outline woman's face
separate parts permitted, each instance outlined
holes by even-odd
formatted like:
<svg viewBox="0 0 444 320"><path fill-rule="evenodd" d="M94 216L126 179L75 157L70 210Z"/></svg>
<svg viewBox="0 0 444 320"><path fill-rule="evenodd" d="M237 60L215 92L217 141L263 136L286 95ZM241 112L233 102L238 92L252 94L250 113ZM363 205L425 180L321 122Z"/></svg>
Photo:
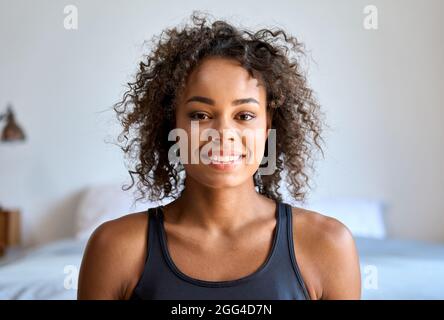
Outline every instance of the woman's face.
<svg viewBox="0 0 444 320"><path fill-rule="evenodd" d="M260 164L264 154L267 135L271 120L267 115L266 100L266 90L263 84L255 78L250 77L249 73L236 60L217 57L206 57L193 71L187 80L186 88L179 96L176 112L176 127L185 130L187 139L186 144L180 144L181 161L184 165L187 175L200 183L213 188L233 187L244 183L253 176ZM186 148L188 152L182 152Z"/></svg>

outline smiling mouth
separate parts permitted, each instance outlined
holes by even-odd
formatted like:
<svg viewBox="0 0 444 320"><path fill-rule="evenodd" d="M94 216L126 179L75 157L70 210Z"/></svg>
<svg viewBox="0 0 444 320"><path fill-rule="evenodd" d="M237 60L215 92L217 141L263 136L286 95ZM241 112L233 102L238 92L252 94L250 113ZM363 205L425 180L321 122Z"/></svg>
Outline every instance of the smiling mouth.
<svg viewBox="0 0 444 320"><path fill-rule="evenodd" d="M219 164L228 164L238 162L243 158L246 156L244 155L237 155L223 156L213 155L208 157L208 156L203 155L202 157L206 160L212 162L210 163Z"/></svg>

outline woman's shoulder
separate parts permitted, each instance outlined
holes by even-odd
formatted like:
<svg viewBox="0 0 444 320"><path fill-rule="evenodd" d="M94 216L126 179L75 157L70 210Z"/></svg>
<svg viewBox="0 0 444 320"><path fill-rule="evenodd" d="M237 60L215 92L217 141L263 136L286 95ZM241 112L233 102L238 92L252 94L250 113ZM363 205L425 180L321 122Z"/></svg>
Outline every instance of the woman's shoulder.
<svg viewBox="0 0 444 320"><path fill-rule="evenodd" d="M85 298L89 297L98 298L102 297L119 299L128 297L138 279L136 276L142 273L144 265L147 243L147 233L149 220L146 211L141 212L130 213L116 219L105 222L98 226L91 235L86 246L82 262L79 278L79 298ZM101 292L96 292L94 288L101 288Z"/></svg>
<svg viewBox="0 0 444 320"><path fill-rule="evenodd" d="M131 254L135 250L127 250L131 248L136 248L144 244L143 238L144 238L147 231L148 223L147 213L145 211L139 212L127 214L115 219L107 221L98 226L91 235L86 246L89 250L100 251L105 254Z"/></svg>
<svg viewBox="0 0 444 320"><path fill-rule="evenodd" d="M140 212L130 213L115 219L104 222L95 229L90 238L90 240L106 244L112 243L118 246L123 245L122 240L130 241L140 236L141 231L144 231L148 224L148 216L146 211L142 211Z"/></svg>
<svg viewBox="0 0 444 320"><path fill-rule="evenodd" d="M349 292L353 295L359 295L360 277L359 262L356 248L353 236L351 232L343 223L336 219L315 211L305 209L296 207L292 207L292 215L293 239L295 247L295 252L298 258L302 275L309 279L313 296L326 298L328 295L333 296L338 292L335 288L349 285ZM334 295L329 293L334 291Z"/></svg>
<svg viewBox="0 0 444 320"><path fill-rule="evenodd" d="M297 234L313 240L334 244L336 243L343 242L353 241L352 233L350 231L342 222L334 218L318 212L297 207L292 207L293 233L302 228L303 232L298 232Z"/></svg>

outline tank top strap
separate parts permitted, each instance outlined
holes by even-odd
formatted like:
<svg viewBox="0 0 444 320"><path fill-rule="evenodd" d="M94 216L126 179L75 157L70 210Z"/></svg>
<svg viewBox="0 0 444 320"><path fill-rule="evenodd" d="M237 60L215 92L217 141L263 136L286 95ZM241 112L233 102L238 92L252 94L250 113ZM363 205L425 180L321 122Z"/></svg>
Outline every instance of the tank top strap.
<svg viewBox="0 0 444 320"><path fill-rule="evenodd" d="M280 201L276 201L277 209L276 223L280 225L278 227L276 230L279 232L277 242L280 248L285 243L286 239L286 212L285 203Z"/></svg>
<svg viewBox="0 0 444 320"><path fill-rule="evenodd" d="M274 260L272 264L275 264L270 268L275 269L276 267L280 268L283 266L278 266L285 260L290 261L288 253L287 228L287 221L286 204L280 201L276 201L277 208L276 211L276 229L277 235L274 252L273 259Z"/></svg>
<svg viewBox="0 0 444 320"><path fill-rule="evenodd" d="M147 210L148 220L148 226L146 240L147 241L146 248L146 254L145 265L148 265L148 260L153 261L159 261L158 259L161 257L160 250L161 245L159 239L160 235L159 226L159 207L152 207Z"/></svg>
<svg viewBox="0 0 444 320"><path fill-rule="evenodd" d="M285 240L286 245L285 246L288 250L287 252L289 256L290 260L298 281L305 297L308 301L310 298L298 264L296 258L294 243L293 230L293 218L292 207L289 203L282 202L284 215L285 225L286 232L283 233L286 239Z"/></svg>
<svg viewBox="0 0 444 320"><path fill-rule="evenodd" d="M159 229L159 216L158 212L159 207L151 207L146 212L148 219L148 224L146 232L146 254L144 267L141 276L140 276L131 296L130 300L140 300L145 295L144 290L152 291L152 288L147 287L147 284L152 283L154 278L162 272L162 255L160 242L159 238L160 234Z"/></svg>

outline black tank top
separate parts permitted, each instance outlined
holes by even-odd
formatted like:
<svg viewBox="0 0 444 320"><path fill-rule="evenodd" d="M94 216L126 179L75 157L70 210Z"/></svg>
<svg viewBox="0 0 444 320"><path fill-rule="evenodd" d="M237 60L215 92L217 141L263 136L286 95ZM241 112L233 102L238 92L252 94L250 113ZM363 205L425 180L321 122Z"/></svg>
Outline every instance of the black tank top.
<svg viewBox="0 0 444 320"><path fill-rule="evenodd" d="M292 231L292 217L291 206L287 203L276 201L277 206L276 215L276 224L274 232L272 247L265 262L253 273L238 279L223 281L210 281L193 278L181 272L174 263L168 251L167 244L167 237L164 227L162 206L148 209L147 213L149 218L147 253L143 272L132 294L130 299L144 299L157 300L161 299L184 300L236 300L240 299L249 300L297 300L310 299L295 258Z"/></svg>

